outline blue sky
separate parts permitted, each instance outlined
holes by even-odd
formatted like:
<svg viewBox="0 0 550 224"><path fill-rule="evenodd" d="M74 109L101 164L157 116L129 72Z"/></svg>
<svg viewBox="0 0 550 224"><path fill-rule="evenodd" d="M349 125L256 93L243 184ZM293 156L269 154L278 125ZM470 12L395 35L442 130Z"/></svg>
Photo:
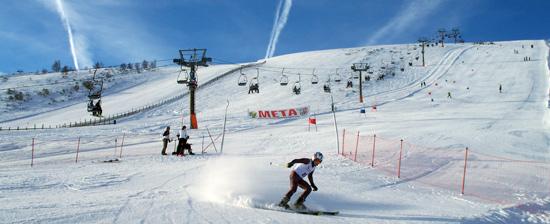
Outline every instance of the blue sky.
<svg viewBox="0 0 550 224"><path fill-rule="evenodd" d="M99 60L106 65L116 65L126 62L157 59L168 59L176 57L178 48L207 48L209 57L234 62L254 61L264 57L269 42L278 0L98 0L94 1L76 0L63 0L63 6L72 28L81 67ZM281 34L274 55L313 50L352 47L377 44L410 43L415 41L421 36L433 37L438 28L460 28L466 41L495 40L550 39L550 1L545 0L324 0L293 0L287 24ZM50 69L53 61L59 59L65 65L73 66L67 33L56 9L55 0L4 0L0 9L0 72L9 73L17 70L34 71L44 68Z"/></svg>

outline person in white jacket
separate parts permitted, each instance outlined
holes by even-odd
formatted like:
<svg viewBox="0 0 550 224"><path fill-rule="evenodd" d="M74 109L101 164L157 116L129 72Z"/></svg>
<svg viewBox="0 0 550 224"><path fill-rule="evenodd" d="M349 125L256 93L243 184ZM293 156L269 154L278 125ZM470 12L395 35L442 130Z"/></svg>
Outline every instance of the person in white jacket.
<svg viewBox="0 0 550 224"><path fill-rule="evenodd" d="M176 154L179 155L183 155L185 149L188 149L190 155L194 155L194 154L191 149L190 144L187 144L187 140L189 139L189 135L188 135L186 130L186 126L184 125L177 135L178 139L178 145Z"/></svg>
<svg viewBox="0 0 550 224"><path fill-rule="evenodd" d="M305 158L299 159L295 159L288 163L286 167L291 168L290 179L290 188L281 201L280 200L279 206L288 209L291 207L288 204L292 196L297 190L298 187L302 188L304 191L297 200L294 204L294 209L305 210L308 208L303 204L312 190L314 191L319 190L313 181L313 174L316 167L322 162L323 158L323 154L320 152L316 152L312 159ZM308 176L309 184L303 179Z"/></svg>

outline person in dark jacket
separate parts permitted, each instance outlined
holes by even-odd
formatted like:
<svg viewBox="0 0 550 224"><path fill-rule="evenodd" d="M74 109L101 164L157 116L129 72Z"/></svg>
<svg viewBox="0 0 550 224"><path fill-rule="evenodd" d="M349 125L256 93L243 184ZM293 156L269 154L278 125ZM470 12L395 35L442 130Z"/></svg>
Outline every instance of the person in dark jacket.
<svg viewBox="0 0 550 224"><path fill-rule="evenodd" d="M170 139L170 126L167 126L165 130L162 135L163 146L161 154L163 155L167 155L166 150L168 144L171 140Z"/></svg>
<svg viewBox="0 0 550 224"><path fill-rule="evenodd" d="M280 200L279 207L290 208L288 204L292 196L297 190L298 187L302 188L304 191L297 200L294 204L294 208L303 210L307 209L304 203L309 194L313 191L319 190L313 181L313 173L316 167L322 162L323 158L323 154L320 152L316 152L312 159L305 158L299 159L295 159L288 163L286 167L291 168L290 179L290 188L281 201ZM307 175L309 184L304 180Z"/></svg>
<svg viewBox="0 0 550 224"><path fill-rule="evenodd" d="M97 115L100 116L102 116L102 113L101 100L98 100L96 104L95 105L95 110L97 111Z"/></svg>

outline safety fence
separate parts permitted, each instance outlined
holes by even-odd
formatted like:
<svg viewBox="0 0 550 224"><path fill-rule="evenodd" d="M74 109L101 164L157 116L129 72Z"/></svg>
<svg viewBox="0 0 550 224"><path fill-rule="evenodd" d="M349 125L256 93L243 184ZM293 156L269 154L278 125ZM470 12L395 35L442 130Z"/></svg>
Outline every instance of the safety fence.
<svg viewBox="0 0 550 224"><path fill-rule="evenodd" d="M55 125L45 124L35 124L30 127L0 127L0 131L8 131L31 130L56 129L57 128L67 128L102 125L116 124L118 119L127 117L159 107L164 105L169 104L181 99L189 94L186 92L176 96L165 99L153 104L148 105L136 108L132 108L131 110L125 112L104 116L106 117L98 117L77 121ZM246 64L242 66L231 69L218 76L207 81L199 86L204 87L212 84L216 81L226 76L238 71L243 68L253 67L254 66L265 63L265 61L259 62Z"/></svg>
<svg viewBox="0 0 550 224"><path fill-rule="evenodd" d="M460 195L498 204L513 204L550 196L550 162L546 161L523 160L506 158L487 154L478 149L462 148L433 148L417 145L401 140L386 139L375 134L369 135L344 130L342 134L341 149L338 153L346 158L379 171L384 175L395 178L395 184L418 183L446 191L454 195Z"/></svg>
<svg viewBox="0 0 550 224"><path fill-rule="evenodd" d="M154 135L130 133L120 133L119 135L111 136L75 137L57 138L53 139L49 137L37 137L29 139L28 143L19 149L2 152L3 162L2 166L23 165L30 165L31 167L39 165L66 163L77 163L83 161L113 162L120 161L122 157L160 154L163 143L159 135ZM218 153L220 150L219 145L222 133L213 134L210 129L197 131L197 135L193 135L188 143L192 144L193 153L203 154L209 152L213 152ZM178 141L173 138L166 151L169 155L176 151ZM155 145L152 149L148 144ZM187 156L184 152L183 156Z"/></svg>

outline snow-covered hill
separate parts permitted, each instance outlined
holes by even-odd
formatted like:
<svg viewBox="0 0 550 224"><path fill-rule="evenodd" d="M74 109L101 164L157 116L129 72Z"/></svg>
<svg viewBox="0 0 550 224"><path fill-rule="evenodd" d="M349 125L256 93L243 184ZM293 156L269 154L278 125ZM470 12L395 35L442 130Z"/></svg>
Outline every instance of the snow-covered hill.
<svg viewBox="0 0 550 224"><path fill-rule="evenodd" d="M270 58L265 63L242 70L249 81L259 72L259 94L248 94L248 86L238 86L240 71L221 78L197 90L197 109L200 129L189 131L196 152L210 143L209 131L217 147L209 146L205 154L185 157L161 156L160 135L166 125L172 126L172 135L188 118L188 98L119 120L117 125L32 131L0 131L0 219L8 223L31 222L94 223L102 222L191 223L287 223L311 222L322 223L501 222L550 222L550 175L550 158L548 45L543 41L514 41L483 45L463 44L426 48L426 68L416 58L421 50L414 45L391 45L297 53ZM385 142L402 139L408 143L423 147L432 154L415 161L437 170L415 179L398 179L380 169L354 162L337 154L337 144L331 109L331 95L336 103L339 134L345 129L354 135L358 130L364 136L375 134L380 137L382 154ZM324 152L326 159L314 174L319 191L312 193L306 202L309 207L340 211L340 215L316 217L254 208L271 206L279 201L288 188L288 169L281 166L294 158L310 157L316 151ZM175 82L178 69L170 67L148 74L144 81L128 81L127 88L116 86L104 98L104 113L123 112L187 91ZM88 118L84 101L75 99L71 106L50 105L46 111L26 112L22 118L18 112L8 112L11 121L0 123L5 126L57 123ZM472 158L465 196L457 189L446 187L452 174L454 161L440 167L438 162L465 147L471 148ZM318 120L318 131L308 132L307 117L285 120L257 119L249 117L249 111L294 108L308 105ZM363 83L364 103L359 103L358 82L350 71L351 64L366 61L372 68L371 80ZM199 69L199 83L209 80L239 65L219 65ZM223 154L218 154L225 109L227 100L229 104ZM514 159L514 161L503 160L496 165L481 155ZM36 151L33 168L29 167L33 137ZM119 163L101 163L104 159L118 157L124 155ZM513 190L514 195L504 196L493 189ZM291 89L300 80L301 92L298 96ZM290 79L287 86L280 85L283 73ZM75 164L75 153L79 141L79 162ZM393 67L395 71L387 73L380 67ZM353 88L346 88L347 79L353 80ZM325 84L330 85L331 93L322 91ZM367 106L366 117L358 112ZM367 107L377 105L376 113ZM382 74L386 74L383 80L375 80ZM124 134L124 148L119 149ZM311 84L315 76L319 84Z"/></svg>

